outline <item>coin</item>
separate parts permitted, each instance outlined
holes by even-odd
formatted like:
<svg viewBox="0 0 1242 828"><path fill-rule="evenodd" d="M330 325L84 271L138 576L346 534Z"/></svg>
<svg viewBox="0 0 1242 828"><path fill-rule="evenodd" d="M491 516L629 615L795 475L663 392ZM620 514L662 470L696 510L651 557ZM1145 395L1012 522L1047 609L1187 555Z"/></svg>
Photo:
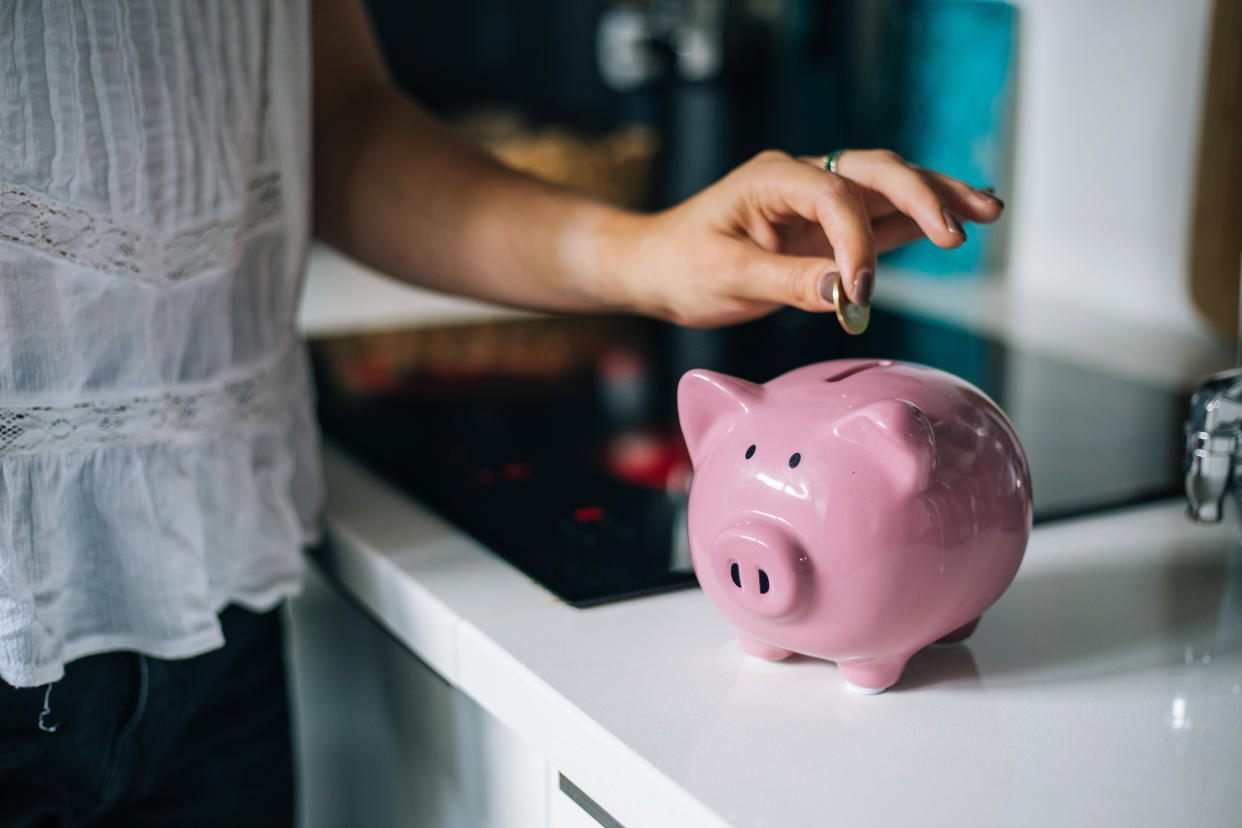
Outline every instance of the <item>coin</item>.
<svg viewBox="0 0 1242 828"><path fill-rule="evenodd" d="M836 315L843 329L849 334L856 335L863 333L869 324L870 314L870 307L856 305L848 299L843 288L841 275L838 274L833 284L832 295Z"/></svg>

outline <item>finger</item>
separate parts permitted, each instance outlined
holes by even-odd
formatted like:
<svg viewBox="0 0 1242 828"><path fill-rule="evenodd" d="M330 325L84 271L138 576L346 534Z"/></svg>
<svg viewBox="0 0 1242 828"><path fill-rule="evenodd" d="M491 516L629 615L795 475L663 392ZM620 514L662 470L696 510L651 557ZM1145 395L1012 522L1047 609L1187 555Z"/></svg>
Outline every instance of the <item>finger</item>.
<svg viewBox="0 0 1242 828"><path fill-rule="evenodd" d="M875 262L876 255L870 222L856 184L842 177L789 159L784 162L756 166L760 199L759 210L772 218L796 215L819 224L830 243L849 299L861 305L868 305L874 284Z"/></svg>
<svg viewBox="0 0 1242 828"><path fill-rule="evenodd" d="M736 283L731 287L738 298L758 302L787 305L814 312L832 311L832 285L841 269L839 263L832 259L787 255L769 252L744 242L737 242L739 257L743 264L738 270Z"/></svg>
<svg viewBox="0 0 1242 828"><path fill-rule="evenodd" d="M734 290L738 297L752 301L788 305L814 312L832 310L832 284L841 269L836 260L830 257L789 255L768 252L752 245L739 243L739 254L744 261L739 280ZM875 244L880 251L886 251L925 237L922 230L914 220L902 213L876 220L874 227Z"/></svg>
<svg viewBox="0 0 1242 828"><path fill-rule="evenodd" d="M934 170L923 168L917 168L926 180L933 185L951 211L965 220L981 223L990 223L1000 218L1005 204L993 194L973 187L960 180Z"/></svg>
<svg viewBox="0 0 1242 828"><path fill-rule="evenodd" d="M1000 217L1005 207L1004 202L989 190L977 188L941 172L907 163L913 169L922 175L937 192L944 203L954 215L965 220L980 223L991 223ZM869 216L874 220L900 211L883 194L865 186L861 190ZM819 169L823 168L824 157L801 156L799 160ZM867 150L849 150L850 154Z"/></svg>
<svg viewBox="0 0 1242 828"><path fill-rule="evenodd" d="M869 188L859 188L861 193L868 216L873 219L897 212L897 208L882 194ZM819 170L824 170L824 156L798 156L799 160ZM849 152L856 152L854 149Z"/></svg>
<svg viewBox="0 0 1242 828"><path fill-rule="evenodd" d="M778 247L770 248L771 252L779 252L789 255L825 258L834 258L834 252L823 230L817 223L798 219L780 230L780 243ZM874 234L875 221L872 225Z"/></svg>
<svg viewBox="0 0 1242 828"><path fill-rule="evenodd" d="M887 216L872 219L872 232L877 253L883 253L912 242L924 239L925 235L919 225L910 217L898 212ZM834 251L819 226L811 222L799 221L784 231L780 252L796 256L809 256L827 259L833 258Z"/></svg>
<svg viewBox="0 0 1242 828"><path fill-rule="evenodd" d="M925 235L918 223L908 216L899 213L873 220L873 230L877 251L883 253L909 243L923 239Z"/></svg>
<svg viewBox="0 0 1242 828"><path fill-rule="evenodd" d="M915 220L929 239L939 247L955 248L965 241L966 236L959 219L944 202L939 193L920 172L908 164L898 155L889 150L855 150L842 154L838 160L838 169L842 174L883 195L901 212Z"/></svg>

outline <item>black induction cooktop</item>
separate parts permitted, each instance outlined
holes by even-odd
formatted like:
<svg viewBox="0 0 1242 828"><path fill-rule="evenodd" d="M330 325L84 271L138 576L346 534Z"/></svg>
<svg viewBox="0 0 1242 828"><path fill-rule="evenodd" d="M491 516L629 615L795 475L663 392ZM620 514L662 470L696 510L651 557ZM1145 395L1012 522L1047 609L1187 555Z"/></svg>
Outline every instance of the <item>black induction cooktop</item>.
<svg viewBox="0 0 1242 828"><path fill-rule="evenodd" d="M875 309L867 334L847 337L831 315L817 316L790 310L725 331L689 331L646 320L628 320L611 328L601 322L591 336L546 337L549 320L490 323L488 338L496 342L496 326L543 326L544 335L531 353L515 361L504 342L522 329L506 329L491 360L470 351L460 370L446 370L444 353L429 371L423 358L409 368L375 367L376 358L409 345L317 343L313 348L323 429L337 443L572 605L585 606L695 584L685 543L684 510L688 465L676 426L674 392L679 374L693 367L713 368L760 383L799 365L832 358L869 357L914 361L951 371L978 385L1007 411L1030 457L1037 523L1175 494L1180 490L1180 427L1189 393L1030 354L941 322ZM423 355L447 341L442 336L413 348ZM472 331L463 327L448 342L471 343Z"/></svg>

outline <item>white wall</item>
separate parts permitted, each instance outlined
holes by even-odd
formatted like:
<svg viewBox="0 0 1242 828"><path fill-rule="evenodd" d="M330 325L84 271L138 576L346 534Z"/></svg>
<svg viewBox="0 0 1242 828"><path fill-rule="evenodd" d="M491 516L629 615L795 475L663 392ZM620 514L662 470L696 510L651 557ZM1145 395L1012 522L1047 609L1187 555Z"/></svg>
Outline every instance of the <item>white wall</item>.
<svg viewBox="0 0 1242 828"><path fill-rule="evenodd" d="M1123 314L1144 325L1166 325L1180 330L1205 329L1188 299L1186 267L1192 192L1211 0L1020 0L1015 181L1007 197L1010 240L1008 276L1015 295L1027 293Z"/></svg>

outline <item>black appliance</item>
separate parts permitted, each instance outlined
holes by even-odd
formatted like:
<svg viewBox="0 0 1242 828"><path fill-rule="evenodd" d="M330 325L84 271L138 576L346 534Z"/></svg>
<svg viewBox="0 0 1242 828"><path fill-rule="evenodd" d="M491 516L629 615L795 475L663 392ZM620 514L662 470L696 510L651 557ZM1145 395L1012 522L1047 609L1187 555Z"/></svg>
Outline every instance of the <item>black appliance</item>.
<svg viewBox="0 0 1242 828"><path fill-rule="evenodd" d="M684 332L656 322L632 320L630 345L646 350L641 372L628 371L620 389L596 367L530 383L503 376L478 376L467 382L420 389L417 381L369 394L343 390L322 348L315 355L322 423L328 436L398 486L425 503L570 604L580 607L694 584L684 540L684 489L676 469L682 461L673 396L678 374L691 367L712 368L760 382L805 363L828 359L865 356L913 361L945 369L974 382L1007 410L1031 457L1037 523L1175 494L1180 490L1180 427L1189 394L1018 350L943 322L875 309L869 331L859 338L841 334L834 318L787 310L708 340L687 339ZM627 465L627 446L647 458Z"/></svg>

